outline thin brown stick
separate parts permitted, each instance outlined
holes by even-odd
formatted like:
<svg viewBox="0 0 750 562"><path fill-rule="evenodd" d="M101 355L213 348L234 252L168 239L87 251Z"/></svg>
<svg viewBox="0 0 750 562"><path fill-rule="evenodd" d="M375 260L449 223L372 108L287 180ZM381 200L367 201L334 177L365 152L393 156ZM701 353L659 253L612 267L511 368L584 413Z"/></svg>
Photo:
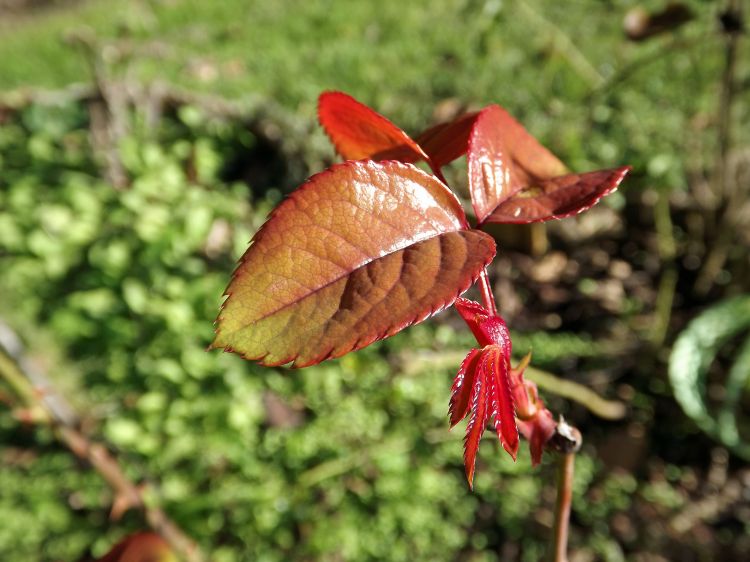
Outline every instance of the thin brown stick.
<svg viewBox="0 0 750 562"><path fill-rule="evenodd" d="M554 562L567 562L567 553L570 515L572 502L575 456L582 444L582 439L580 431L566 422L561 416L555 432L547 443L547 447L560 453L558 468L557 493L553 539L550 558Z"/></svg>
<svg viewBox="0 0 750 562"><path fill-rule="evenodd" d="M572 499L572 488L574 473L575 453L570 453L563 454L559 457L557 489L557 498L555 510L555 521L553 538L552 553L551 559L555 562L567 562L567 549L569 530L569 524Z"/></svg>
<svg viewBox="0 0 750 562"><path fill-rule="evenodd" d="M715 279L727 260L735 229L736 215L739 191L738 186L732 186L728 175L730 154L732 143L732 108L737 91L736 80L739 41L741 34L738 30L725 26L725 49L724 53L725 63L721 78L721 89L717 114L717 152L711 182L711 187L717 201L722 202L716 214L716 222L718 233L695 283L695 291L700 295L706 295L714 284ZM742 22L742 4L737 0L728 0L725 16L735 18L738 22Z"/></svg>
<svg viewBox="0 0 750 562"><path fill-rule="evenodd" d="M189 562L202 562L204 558L197 544L174 523L159 506L145 500L143 488L136 485L126 476L118 462L104 445L92 441L77 428L50 408L44 397L51 392L51 385L47 380L42 388L32 383L32 377L20 366L22 359L15 335L5 326L0 323L0 378L7 382L24 408L31 410L37 415L31 419L37 422L50 424L60 441L77 457L89 463L113 490L115 497L113 509L120 512L132 508L140 510L151 528L162 536L179 556ZM62 398L58 393L53 393L59 402ZM41 375L36 372L35 379Z"/></svg>
<svg viewBox="0 0 750 562"><path fill-rule="evenodd" d="M545 36L551 38L556 52L562 56L574 72L589 85L594 88L600 87L606 80L576 45L571 36L555 24L553 20L547 18L527 3L519 0L515 5L519 12L523 14L535 28L541 29Z"/></svg>
<svg viewBox="0 0 750 562"><path fill-rule="evenodd" d="M89 463L107 483L115 494L115 505L118 510L135 509L142 511L150 527L167 541L174 551L189 562L202 562L204 559L196 543L183 532L166 514L160 507L147 504L144 499L143 488L137 486L127 478L117 461L102 444L92 442L77 429L59 425L53 425L60 441L68 447L76 456Z"/></svg>

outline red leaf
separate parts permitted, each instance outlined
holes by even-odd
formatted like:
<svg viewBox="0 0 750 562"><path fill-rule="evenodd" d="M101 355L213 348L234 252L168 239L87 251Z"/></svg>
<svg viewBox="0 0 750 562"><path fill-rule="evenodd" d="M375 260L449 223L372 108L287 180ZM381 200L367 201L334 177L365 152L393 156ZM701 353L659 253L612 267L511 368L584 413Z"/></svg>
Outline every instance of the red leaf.
<svg viewBox="0 0 750 562"><path fill-rule="evenodd" d="M243 257L225 294L229 295L222 308L213 347L233 351L268 366L293 362L297 368L344 354L394 334L452 304L459 294L471 285L495 253L494 240L483 232L464 229L465 219L459 203L441 181L411 165L394 162L352 161L335 166L311 179L276 208Z"/></svg>
<svg viewBox="0 0 750 562"><path fill-rule="evenodd" d="M526 187L505 201L500 202L484 222L489 223L521 223L540 222L568 217L589 209L603 197L616 190L630 169L629 165L621 168L596 171L582 174L572 174L539 181L537 187Z"/></svg>
<svg viewBox="0 0 750 562"><path fill-rule="evenodd" d="M476 371L470 399L472 412L467 425L464 443L464 456L465 472L470 488L473 488L473 480L475 469L476 457L481 439L487 424L488 419L487 396L487 382L485 378L485 371L480 367Z"/></svg>
<svg viewBox="0 0 750 562"><path fill-rule="evenodd" d="M450 427L452 428L468 414L470 403L470 397L474 384L478 360L481 354L481 350L477 349L472 349L463 361L455 379L451 391L451 397L449 405Z"/></svg>
<svg viewBox="0 0 750 562"><path fill-rule="evenodd" d="M491 346L486 353L486 376L489 381L489 391L491 403L491 411L494 417L494 427L504 449L516 460L519 443L518 431L515 420L513 399L511 392L509 376L509 355L504 354L502 349L498 346Z"/></svg>
<svg viewBox="0 0 750 562"><path fill-rule="evenodd" d="M492 315L481 304L462 298L458 298L455 304L456 309L470 328L475 337L480 345L484 347L493 344L501 345L508 357L510 357L511 351L511 341L509 332L505 323L501 317Z"/></svg>
<svg viewBox="0 0 750 562"><path fill-rule="evenodd" d="M417 137L416 141L430 158L434 166L439 168L466 154L470 134L479 113L474 112L460 116L453 121L436 125L426 130Z"/></svg>
<svg viewBox="0 0 750 562"><path fill-rule="evenodd" d="M601 198L616 189L628 171L629 167L580 174L568 174L564 165L537 141L503 109L495 104L481 111L474 124L468 143L469 180L473 206L479 223L524 223L544 221L569 216L589 208Z"/></svg>
<svg viewBox="0 0 750 562"><path fill-rule="evenodd" d="M110 551L96 562L177 562L177 558L167 543L162 537L155 533L149 532L140 532L129 535L115 545Z"/></svg>
<svg viewBox="0 0 750 562"><path fill-rule="evenodd" d="M363 159L384 160L396 160L409 163L423 159L429 160L423 149L403 131L386 118L347 94L333 91L321 93L318 103L318 116L321 124L339 153L343 158L353 160Z"/></svg>
<svg viewBox="0 0 750 562"><path fill-rule="evenodd" d="M529 442L530 450L532 461L532 466L537 466L541 462L544 446L554 433L557 425L550 411L546 408L540 399L538 402L538 410L534 417L527 421L518 420L518 428L524 436Z"/></svg>
<svg viewBox="0 0 750 562"><path fill-rule="evenodd" d="M503 447L515 461L519 444L518 430L515 423L514 408L509 379L509 349L503 345L491 344L480 350L474 348L463 361L453 386L449 410L451 418L451 427L466 416L467 410L472 412L467 426L464 447L464 460L467 479L471 488L475 469L475 461L482 435L491 416L494 417L494 426Z"/></svg>

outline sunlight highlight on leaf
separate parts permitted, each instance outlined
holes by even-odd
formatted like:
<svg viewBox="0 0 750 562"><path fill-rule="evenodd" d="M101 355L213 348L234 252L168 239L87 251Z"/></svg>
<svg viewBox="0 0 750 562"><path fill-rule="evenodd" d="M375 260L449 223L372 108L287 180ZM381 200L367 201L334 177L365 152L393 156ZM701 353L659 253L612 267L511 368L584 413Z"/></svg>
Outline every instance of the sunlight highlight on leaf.
<svg viewBox="0 0 750 562"><path fill-rule="evenodd" d="M476 119L469 139L467 156L472 203L479 223L522 223L539 222L571 216L589 208L604 196L614 191L631 168L624 167L581 174L568 174L564 165L535 139L503 109L495 104L482 110Z"/></svg>

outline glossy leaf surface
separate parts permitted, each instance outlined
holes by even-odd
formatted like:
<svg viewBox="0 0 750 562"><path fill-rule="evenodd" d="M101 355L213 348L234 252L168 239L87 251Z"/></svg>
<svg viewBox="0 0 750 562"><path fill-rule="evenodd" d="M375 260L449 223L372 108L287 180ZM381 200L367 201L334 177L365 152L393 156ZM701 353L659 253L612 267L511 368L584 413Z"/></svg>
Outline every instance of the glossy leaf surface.
<svg viewBox="0 0 750 562"><path fill-rule="evenodd" d="M339 153L344 159L357 160L361 159L386 160L396 160L409 163L428 158L420 146L403 131L386 118L347 94L340 92L325 92L319 96L318 107L318 119Z"/></svg>
<svg viewBox="0 0 750 562"><path fill-rule="evenodd" d="M591 207L602 197L615 190L628 172L629 167L578 174L568 174L564 165L535 139L501 107L494 105L482 110L476 120L469 139L467 155L471 196L477 220L481 223L523 223L538 222L571 216Z"/></svg>
<svg viewBox="0 0 750 562"><path fill-rule="evenodd" d="M488 387L487 380L484 374L484 362L480 361L472 374L470 402L471 408L464 441L464 457L465 473L470 487L472 489L478 449L489 418L488 399Z"/></svg>
<svg viewBox="0 0 750 562"><path fill-rule="evenodd" d="M486 353L485 375L488 381L489 388L490 408L493 415L493 425L503 447L515 460L519 444L518 430L516 426L514 414L514 404L511 392L509 374L510 365L509 356L500 346L491 346Z"/></svg>
<svg viewBox="0 0 750 562"><path fill-rule="evenodd" d="M451 395L449 406L450 426L452 428L459 422L464 419L470 410L472 390L472 378L474 373L477 368L477 362L481 355L480 349L472 349L462 363L452 386Z"/></svg>
<svg viewBox="0 0 750 562"><path fill-rule="evenodd" d="M316 175L276 208L243 257L226 292L228 296L221 311L214 345L271 366L293 362L297 368L344 354L391 335L449 305L472 284L486 264L494 257L495 245L491 237L477 230L465 230L465 218L458 202L440 181L411 165L396 162L350 161Z"/></svg>

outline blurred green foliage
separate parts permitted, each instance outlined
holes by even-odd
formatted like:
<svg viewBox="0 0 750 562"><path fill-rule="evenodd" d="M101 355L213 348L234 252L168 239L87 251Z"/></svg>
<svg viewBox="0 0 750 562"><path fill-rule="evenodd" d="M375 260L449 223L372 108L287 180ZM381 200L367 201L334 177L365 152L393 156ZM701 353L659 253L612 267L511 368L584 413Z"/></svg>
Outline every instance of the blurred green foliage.
<svg viewBox="0 0 750 562"><path fill-rule="evenodd" d="M500 529L539 553L539 537L525 533L542 484L524 460L515 466L489 445L484 448L476 496L468 495L462 469L460 435L448 434L445 422L450 372L443 370L400 378L387 358L403 348L434 346L434 328L420 325L398 340L301 372L260 368L228 354L204 352L212 336L212 324L234 260L274 202L273 195L254 195L246 185L221 182L221 162L232 141L253 145L242 125L196 118L195 110L183 111L153 134L129 137L122 145L122 157L133 186L120 192L102 182L88 146L86 123L79 106L31 107L0 128L0 153L4 154L0 184L1 294L14 296L0 305L2 314L19 325L34 351L40 326L74 363L78 377L71 382L51 364L50 373L119 452L130 473L158 475L164 509L221 560L283 560L338 555L351 560L405 560L441 558L450 552L474 552L477 560L495 559L482 551L490 538L472 531L479 501L488 501ZM0 533L0 551L5 559L75 559L89 544L100 554L123 530L108 531L107 510L113 498L95 475L82 470L41 431L21 433L4 412L1 439L7 459L29 446L41 447L32 463L5 466L0 473L0 518L14 522ZM455 340L452 329L443 328L442 344ZM124 527L139 524L132 513Z"/></svg>
<svg viewBox="0 0 750 562"><path fill-rule="evenodd" d="M635 3L631 0L576 0L563 3L546 0L435 0L428 2L381 1L348 3L322 0L301 3L294 0L261 1L139 0L123 5L112 0L99 0L44 14L32 22L23 20L0 23L0 75L4 89L40 85L52 87L89 80L86 60L59 46L72 35L91 36L109 47L104 58L130 78L147 82L156 79L231 97L260 93L308 118L313 118L316 96L325 89L342 89L388 116L408 130L419 131L430 120L435 101L451 98L479 106L500 102L574 169L614 166L626 161L651 177L657 187L672 189L685 186L685 153L691 156L693 167L702 164L715 148L713 136L702 138L707 113L714 113L716 78L723 59L723 45L716 27L714 2L687 0L696 18L676 33L641 43L625 41L621 18ZM661 0L639 2L647 9L663 8ZM747 106L734 115L738 122L748 122Z"/></svg>
<svg viewBox="0 0 750 562"><path fill-rule="evenodd" d="M525 451L514 465L489 436L481 450L474 494L467 491L463 470L461 434L447 432L447 401L453 368L401 373L397 359L404 350L440 350L471 345L470 334L430 322L342 359L298 372L262 369L228 354L206 353L214 319L235 260L281 194L281 180L270 189L227 180L226 162L252 151L259 142L242 123L208 119L192 106L165 116L154 131L133 115L134 127L118 149L132 185L121 192L106 183L90 145L87 112L82 104L32 105L2 121L0 137L0 315L22 333L35 355L44 357L53 380L111 445L131 477L154 476L164 509L219 562L242 560L540 560L548 538L554 474L551 465L532 471ZM104 45L112 74L146 82L157 77L193 89L233 96L256 95L274 100L309 123L320 90L342 88L412 130L423 129L437 103L452 98L469 104L502 103L575 170L631 163L638 179L624 188L684 189L691 165L702 170L715 142L705 131L721 57L710 2L690 1L697 20L675 35L635 46L621 39L621 14L633 2L450 0L431 2L271 2L157 0L127 3L87 2L25 20L0 22L0 88L89 82L85 59L60 44L67 31L88 27ZM0 560L75 560L90 548L99 556L130 530L144 527L136 512L115 523L108 521L112 493L43 429L23 428L0 404ZM609 520L641 498L663 506L680 505L674 479L647 483L621 471L607 474L589 450L578 458L572 543L597 560L625 560L624 542L612 537ZM515 338L517 352L533 347L536 364L553 366L562 358L606 355L594 335L531 333ZM639 392L633 401L639 415L652 415L652 398ZM323 136L316 132L299 143L319 147ZM739 107L737 120L747 122L747 107Z"/></svg>

